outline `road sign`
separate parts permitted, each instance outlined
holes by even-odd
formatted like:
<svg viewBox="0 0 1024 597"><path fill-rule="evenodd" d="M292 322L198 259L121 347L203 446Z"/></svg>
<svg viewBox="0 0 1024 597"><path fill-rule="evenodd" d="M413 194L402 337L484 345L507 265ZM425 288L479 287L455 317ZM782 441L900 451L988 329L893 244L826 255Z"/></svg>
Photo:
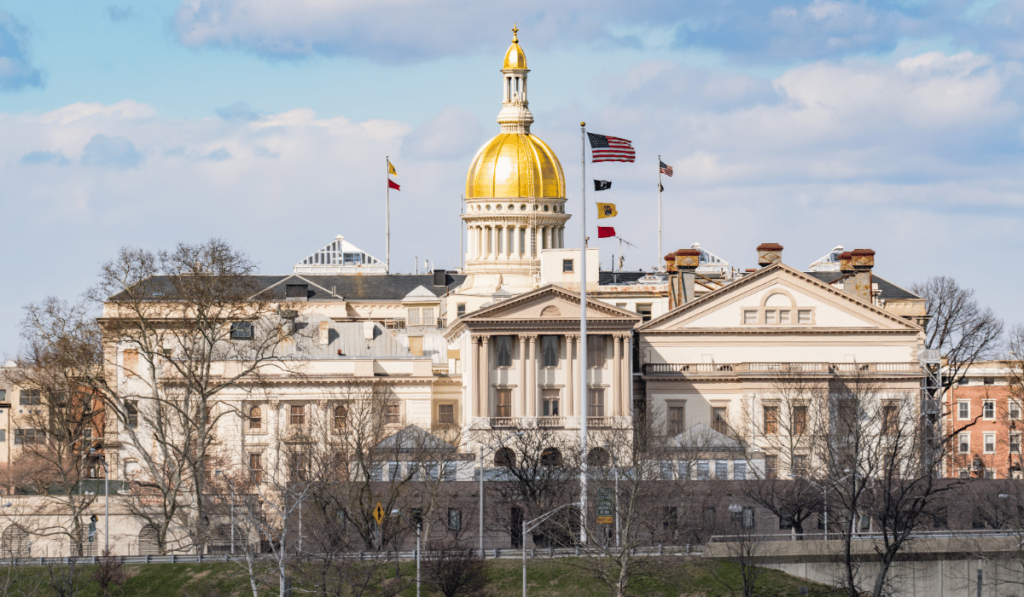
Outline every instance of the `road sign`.
<svg viewBox="0 0 1024 597"><path fill-rule="evenodd" d="M384 509L379 501L373 511L373 516L379 526L381 526L385 515Z"/></svg>
<svg viewBox="0 0 1024 597"><path fill-rule="evenodd" d="M608 487L603 487L598 490L597 508L597 524L613 524L615 512L614 493L612 488Z"/></svg>

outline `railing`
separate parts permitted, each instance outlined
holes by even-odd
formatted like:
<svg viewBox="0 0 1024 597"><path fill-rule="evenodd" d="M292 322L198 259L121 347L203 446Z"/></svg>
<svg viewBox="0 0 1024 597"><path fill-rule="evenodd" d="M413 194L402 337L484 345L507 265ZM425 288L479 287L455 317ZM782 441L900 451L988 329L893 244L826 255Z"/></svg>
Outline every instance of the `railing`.
<svg viewBox="0 0 1024 597"><path fill-rule="evenodd" d="M230 562L245 562L246 555L218 554L213 555L209 554L183 554L124 556L123 563L132 565L143 564L184 564ZM15 565L29 566L66 565L72 561L85 565L97 565L101 557L93 556L80 556L78 557L25 557L0 559L0 566ZM671 556L701 556L701 545L658 545L633 548L634 555L650 557ZM600 553L600 547L570 547L568 548L531 548L525 550L527 558L553 558L578 557L592 553ZM383 558L405 560L416 560L416 550L407 551L351 552L334 556L338 560L367 561L376 558ZM523 549L490 548L484 551L484 559L520 559L523 555ZM298 559L307 560L315 560L324 556L313 553ZM270 560L273 556L269 554L256 555L257 560ZM424 550L421 555L428 556L435 552ZM240 552L245 548L240 545L236 549Z"/></svg>
<svg viewBox="0 0 1024 597"><path fill-rule="evenodd" d="M565 428L566 425L566 421L564 417L556 416L542 416L536 418L536 423L538 428L549 429L558 429Z"/></svg>
<svg viewBox="0 0 1024 597"><path fill-rule="evenodd" d="M587 424L588 428L610 428L614 426L615 417L601 416L587 416Z"/></svg>
<svg viewBox="0 0 1024 597"><path fill-rule="evenodd" d="M518 424L518 419L513 417L489 417L489 424L492 429L498 429L515 428Z"/></svg>
<svg viewBox="0 0 1024 597"><path fill-rule="evenodd" d="M838 363L816 362L805 363L793 362L748 362L744 363L648 363L643 365L643 372L647 375L696 375L701 374L718 375L740 374L787 373L818 374L885 373L920 373L920 365L915 362L881 363Z"/></svg>

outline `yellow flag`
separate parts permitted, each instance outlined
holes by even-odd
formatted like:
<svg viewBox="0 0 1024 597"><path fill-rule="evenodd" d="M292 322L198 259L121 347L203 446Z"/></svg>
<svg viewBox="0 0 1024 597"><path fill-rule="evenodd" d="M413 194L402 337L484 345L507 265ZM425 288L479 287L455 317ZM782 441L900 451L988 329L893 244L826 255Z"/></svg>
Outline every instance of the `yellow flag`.
<svg viewBox="0 0 1024 597"><path fill-rule="evenodd" d="M601 219L605 218L614 217L618 215L615 204L611 203L597 203L598 213L598 218Z"/></svg>
<svg viewBox="0 0 1024 597"><path fill-rule="evenodd" d="M388 166L389 174L397 177L397 173L393 165L388 160Z"/></svg>

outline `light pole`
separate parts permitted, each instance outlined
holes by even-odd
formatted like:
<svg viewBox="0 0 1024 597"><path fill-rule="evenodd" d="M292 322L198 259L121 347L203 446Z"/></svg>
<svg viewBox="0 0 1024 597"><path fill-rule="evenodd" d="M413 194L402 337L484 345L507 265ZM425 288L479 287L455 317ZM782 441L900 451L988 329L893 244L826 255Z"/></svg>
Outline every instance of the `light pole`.
<svg viewBox="0 0 1024 597"><path fill-rule="evenodd" d="M391 512L392 516L396 515L400 516L410 524L410 526L415 526L416 530L416 536L417 540L416 547L416 596L420 597L421 589L421 533L422 521L417 522L415 525L403 514L397 509L393 509Z"/></svg>
<svg viewBox="0 0 1024 597"><path fill-rule="evenodd" d="M479 519L479 554L481 558L485 558L484 549L484 466L485 448L490 454L502 447L505 442L515 437L521 436L525 432L521 431L488 446L480 445L479 456L479 511L478 515Z"/></svg>
<svg viewBox="0 0 1024 597"><path fill-rule="evenodd" d="M215 475L222 475L228 483L231 497L230 508L231 541L231 549L230 554L235 555L235 533L234 510L234 500L235 502L233 483L230 478L225 475L223 475L221 470L217 470Z"/></svg>
<svg viewBox="0 0 1024 597"><path fill-rule="evenodd" d="M102 454L97 457L103 465L105 473L105 518L104 516L105 528L104 536L105 542L105 555L109 555L109 472L105 458L105 454ZM96 447L90 448L90 452L94 455L96 454Z"/></svg>
<svg viewBox="0 0 1024 597"><path fill-rule="evenodd" d="M526 554L526 535L535 528L557 512L565 508L573 506L580 506L580 503L569 503L554 509L530 521L523 520L522 525L522 535L521 539L522 547L522 591L523 597L527 597L527 577Z"/></svg>

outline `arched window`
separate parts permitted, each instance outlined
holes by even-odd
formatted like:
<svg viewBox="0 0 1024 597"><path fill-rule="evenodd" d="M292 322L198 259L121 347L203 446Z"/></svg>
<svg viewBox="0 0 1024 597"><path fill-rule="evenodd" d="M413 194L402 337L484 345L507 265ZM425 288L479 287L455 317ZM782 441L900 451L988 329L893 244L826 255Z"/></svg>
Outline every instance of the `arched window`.
<svg viewBox="0 0 1024 597"><path fill-rule="evenodd" d="M23 528L13 525L5 529L0 537L0 557L7 558L30 557L31 553L31 545L28 533Z"/></svg>
<svg viewBox="0 0 1024 597"><path fill-rule="evenodd" d="M587 466L601 468L608 466L610 460L610 456L607 450L600 447L589 449L587 456Z"/></svg>
<svg viewBox="0 0 1024 597"><path fill-rule="evenodd" d="M541 465L546 466L554 467L563 465L563 459L560 451L558 448L551 447L544 449L541 455Z"/></svg>
<svg viewBox="0 0 1024 597"><path fill-rule="evenodd" d="M495 452L494 460L495 466L507 467L510 468L515 466L516 462L516 456L514 451L511 448L503 447Z"/></svg>
<svg viewBox="0 0 1024 597"><path fill-rule="evenodd" d="M262 429L262 412L260 407L255 406L250 409L249 414L249 428L254 431Z"/></svg>
<svg viewBox="0 0 1024 597"><path fill-rule="evenodd" d="M140 530L138 538L139 555L160 555L158 536L157 530L152 525L146 525Z"/></svg>
<svg viewBox="0 0 1024 597"><path fill-rule="evenodd" d="M344 405L337 405L334 410L334 427L337 431L345 428L347 424L347 407Z"/></svg>

